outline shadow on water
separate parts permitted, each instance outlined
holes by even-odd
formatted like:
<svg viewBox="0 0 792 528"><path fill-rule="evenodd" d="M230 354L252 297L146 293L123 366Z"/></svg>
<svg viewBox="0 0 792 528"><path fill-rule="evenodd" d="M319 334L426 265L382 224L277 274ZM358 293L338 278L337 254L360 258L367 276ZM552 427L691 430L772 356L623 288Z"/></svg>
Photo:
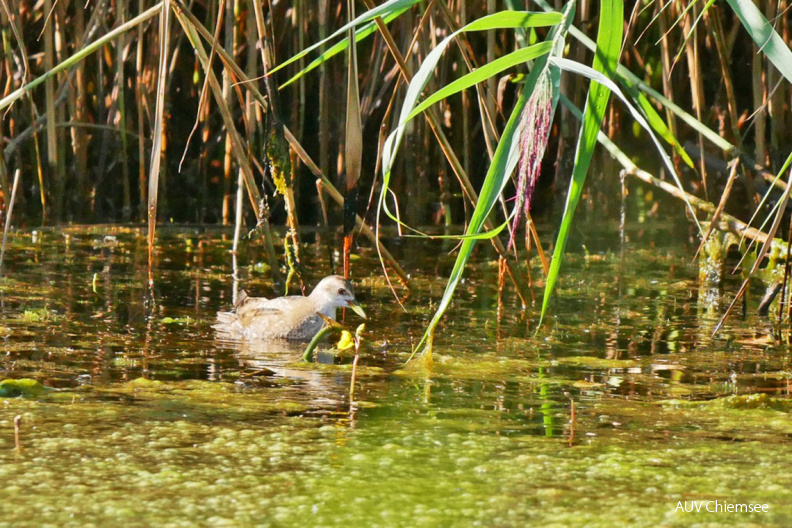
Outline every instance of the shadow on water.
<svg viewBox="0 0 792 528"><path fill-rule="evenodd" d="M687 526L691 524L787 526L792 522L790 443L790 349L776 340L769 318L733 318L716 338L710 337L719 313L710 284L703 302L691 250L672 250L671 229L647 235L620 260L617 245L592 235L586 239L586 251L568 256L550 323L535 336L536 311L521 312L516 295L507 289L498 312L497 263L482 245L435 340L435 365L430 369L405 362L439 300L454 259L449 247L430 241L393 241L393 252L412 274L413 287L403 312L381 278L375 251L362 246L354 266L356 291L369 316L354 404L348 400L352 355L343 352L318 364L300 363L303 346L219 341L211 328L216 311L231 306L230 232L197 227L160 231L156 286L151 298L146 290L146 247L143 231L112 226L18 233L11 238L0 293L3 379L33 378L45 386L36 397L5 398L0 419L1 503L6 525L127 525L522 526L532 522L565 525ZM304 253L311 285L332 270L339 245L332 233L308 233ZM255 295L278 296L252 243L241 256L244 286ZM770 504L767 513L684 513L677 504L696 500ZM21 450L14 449L13 418L21 415ZM718 286L724 299L740 285L737 276ZM539 262L531 262L532 277L541 277ZM350 313L347 327L360 323Z"/></svg>

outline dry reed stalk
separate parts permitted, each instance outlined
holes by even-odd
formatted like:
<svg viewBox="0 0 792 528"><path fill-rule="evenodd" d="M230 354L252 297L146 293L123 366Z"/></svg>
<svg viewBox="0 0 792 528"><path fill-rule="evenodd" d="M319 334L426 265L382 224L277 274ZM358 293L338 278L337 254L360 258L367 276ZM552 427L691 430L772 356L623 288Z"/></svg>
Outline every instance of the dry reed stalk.
<svg viewBox="0 0 792 528"><path fill-rule="evenodd" d="M240 168L238 173L237 188L235 207L235 223L234 236L232 250L232 262L233 284L232 297L233 305L236 305L239 293L239 288L240 276L239 278L238 256L239 241L244 215L244 198L243 194L244 188L244 177ZM253 98L253 94L248 90L245 95L246 131L247 144L249 146L253 143L255 131L256 109ZM247 73L250 77L254 77L256 70L256 61L254 53L248 53L246 69ZM247 28L247 36L249 40L253 34L252 25L248 23Z"/></svg>
<svg viewBox="0 0 792 528"><path fill-rule="evenodd" d="M55 78L51 76L45 80L45 114L47 118L46 130L48 175L55 180L60 177L58 173L58 146L56 125L57 119L55 108ZM54 22L51 17L53 13L53 5L52 0L44 0L44 26L43 30L44 46L44 71L51 71L55 65L54 30ZM59 220L60 207L55 206L55 220ZM46 216L46 210L43 210L42 224ZM56 204L58 200L57 194L55 200Z"/></svg>
<svg viewBox="0 0 792 528"><path fill-rule="evenodd" d="M302 277L299 247L299 225L294 190L294 174L291 162L291 156L284 132L285 126L280 116L280 100L275 80L267 74L276 60L272 34L263 19L263 11L260 6L260 0L253 0L257 34L259 40L262 65L264 73L264 81L269 102L268 108L267 136L265 140L265 152L271 177L277 192L283 195L287 217L287 230L284 250L288 267L288 273L284 288L287 293L291 280L296 276L300 282L301 289L305 291L305 284Z"/></svg>
<svg viewBox="0 0 792 528"><path fill-rule="evenodd" d="M682 15L682 30L683 34L686 38L684 45L688 68L692 104L695 111L696 118L699 122L703 122L704 116L704 108L706 104L703 83L699 66L699 51L697 35L693 34L691 37L691 32L696 31L691 22L692 13L686 10ZM702 159L699 167L701 180L705 195L708 195L707 174L706 165ZM704 152L704 137L699 133L698 138L700 151Z"/></svg>
<svg viewBox="0 0 792 528"><path fill-rule="evenodd" d="M0 192L2 192L2 209L7 209L8 205L9 194L8 183L8 177L5 153L4 149L0 148ZM2 134L2 129L0 126L0 134Z"/></svg>
<svg viewBox="0 0 792 528"><path fill-rule="evenodd" d="M74 179L83 204L88 203L90 192L88 186L88 135L82 127L77 126L70 128L70 133L72 149L72 155L75 164ZM85 79L85 64L81 61L74 69L73 89L69 90L69 110L72 122L83 123L88 121L86 102L88 98ZM74 27L75 49L81 49L84 44L85 21L84 8L75 5Z"/></svg>
<svg viewBox="0 0 792 528"><path fill-rule="evenodd" d="M563 394L569 399L570 403L570 418L569 422L570 428L570 435L568 443L569 447L573 447L575 439L576 415L576 407L575 402L568 391Z"/></svg>
<svg viewBox="0 0 792 528"><path fill-rule="evenodd" d="M662 38L660 41L660 57L662 68L662 72L663 94L670 100L674 101L674 85L672 81L671 64L671 58L669 48L669 38ZM668 24L670 16L669 10L665 8L663 8L659 2L655 4L655 17L657 18L659 31L661 35L666 35L668 31ZM676 137L678 127L675 114L667 107L665 109L666 119L670 132Z"/></svg>
<svg viewBox="0 0 792 528"><path fill-rule="evenodd" d="M344 216L343 227L344 233L343 256L343 271L345 279L350 277L350 256L353 242L358 191L358 184L361 172L363 144L359 89L358 84L358 62L354 28L349 28L347 38L349 43L348 52L346 114L344 153L346 184L346 192L344 202ZM348 23L355 19L354 0L347 0L347 11Z"/></svg>
<svg viewBox="0 0 792 528"><path fill-rule="evenodd" d="M461 95L462 99L461 105L462 121L463 153L463 167L466 172L470 174L471 168L471 145L470 108L471 104L468 89L462 91ZM459 26L464 27L467 23L467 17L466 0L459 0L458 7ZM460 52L464 55L464 50Z"/></svg>
<svg viewBox="0 0 792 528"><path fill-rule="evenodd" d="M231 133L227 130L225 136L223 158L223 187L222 210L222 225L230 225L231 194L232 164L232 144ZM225 49L230 51L232 57L236 56L234 49L234 34L233 1L221 0L218 9L218 19L216 27L218 31L225 20ZM222 76L222 92L225 104L232 112L234 107L234 99L231 92L231 79L227 69L223 69ZM211 67L216 41L211 44L213 49L210 54L209 63ZM217 31L214 38L218 37ZM205 83L204 90L207 88Z"/></svg>
<svg viewBox="0 0 792 528"><path fill-rule="evenodd" d="M273 278L277 283L280 279L280 275L269 223L266 217L266 212L262 208L263 201L256 185L253 171L248 157L243 146L243 142L236 129L233 118L229 110L224 104L222 89L213 71L208 69L208 58L198 35L197 28L188 12L182 10L178 6L174 6L174 12L193 46L209 80L209 85L211 89L227 131L232 139L232 147L238 164L242 170L249 199L256 214L258 223L257 227L263 231L265 247ZM235 62L223 51L224 60Z"/></svg>
<svg viewBox="0 0 792 528"><path fill-rule="evenodd" d="M101 56L97 55L97 67L95 73L95 83L98 99L95 112L97 121L102 122L109 122L109 117L112 113L113 104L112 100L108 101L105 91L107 85L106 82L105 69L106 63ZM110 137L108 133L104 132L100 135L101 139L99 145L99 156L97 161L92 164L92 171L96 176L97 179L102 177L107 173L106 169L109 157L111 156ZM93 216L96 212L96 195L92 192L90 204L90 214Z"/></svg>
<svg viewBox="0 0 792 528"><path fill-rule="evenodd" d="M198 99L198 107L195 121L186 141L179 165L179 173L187 156L192 138L198 128L199 124L203 123L201 139L204 147L200 151L198 165L198 169L203 178L201 205L205 208L207 191L206 187L207 181L207 169L209 164L207 146L209 141L210 129L209 123L210 109L208 102L209 89L208 84L208 76L204 76L204 81ZM214 35L211 41L211 48L208 63L208 69L211 69L213 64L220 32L226 19L226 0L221 0L217 7L217 12ZM227 226L228 210L228 204L226 198L230 192L230 187L226 184L230 178L230 158L224 160L224 187L222 207L222 223ZM230 90L225 87L226 79L224 70L224 94L229 94L225 99L230 101ZM230 150L230 143L226 140L226 151ZM203 211L198 215L203 217ZM227 160L229 165L225 165Z"/></svg>
<svg viewBox="0 0 792 528"><path fill-rule="evenodd" d="M496 31L487 31L486 61L488 64L493 62L496 57ZM479 105L482 109L486 108L489 116L494 116L496 111L496 104L494 99L488 98L485 105ZM497 80L493 75L487 79L486 85L490 94L495 93L497 88ZM494 154L496 141L494 142L490 139L490 135L486 133L487 128L485 126L485 138L487 141L488 152L491 159ZM495 13L498 9L496 4L496 0L487 0L487 14L490 15ZM482 123L486 123L487 119L482 115ZM446 2L440 2L443 4Z"/></svg>
<svg viewBox="0 0 792 528"><path fill-rule="evenodd" d="M753 54L751 67L752 87L752 95L754 122L754 154L757 162L763 165L768 165L768 154L766 141L767 119L767 115L764 109L767 102L767 91L766 78L764 70L764 55L760 53L756 44L752 44Z"/></svg>
<svg viewBox="0 0 792 528"><path fill-rule="evenodd" d="M138 144L138 157L139 161L138 166L139 219L142 221L146 216L146 196L147 180L144 159L145 161L145 149L144 138L146 135L145 130L145 111L147 106L143 89L144 85L144 29L141 24L137 29L135 69L135 98L137 110L137 124L139 137ZM138 0L138 15L142 14L145 10L145 0Z"/></svg>
<svg viewBox="0 0 792 528"><path fill-rule="evenodd" d="M306 0L296 0L295 4L296 18L295 24L296 44L296 49L301 50L305 49L305 37L308 31L308 22ZM306 77L302 76L298 81L298 97L296 98L297 110L294 115L298 116L296 137L301 141L304 139L304 129L306 121L305 110L307 106ZM305 66L305 60L303 56L296 64L296 69L301 71Z"/></svg>
<svg viewBox="0 0 792 528"><path fill-rule="evenodd" d="M22 416L18 415L14 417L14 425L15 447L16 451L21 451L22 447L21 442L21 432Z"/></svg>
<svg viewBox="0 0 792 528"><path fill-rule="evenodd" d="M792 265L792 244L788 244L787 249L782 285L781 298L778 311L778 327L780 330L784 315L788 318L790 324L792 324L792 320L789 320L790 314L790 300L787 294L790 274L790 268ZM788 233L788 241L792 241L792 217L790 221ZM792 333L788 337L792 337Z"/></svg>
<svg viewBox="0 0 792 528"><path fill-rule="evenodd" d="M767 86L771 88L767 110L770 121L770 148L771 154L785 152L787 148L788 142L784 137L785 127L784 120L785 114L788 115L789 103L787 99L787 82L775 66L768 59L766 69ZM778 17L781 6L778 2L766 2L765 7L765 14L770 21L782 25L781 31L783 32L788 23L787 19L788 15ZM789 39L784 41L788 43Z"/></svg>
<svg viewBox="0 0 792 528"><path fill-rule="evenodd" d="M170 18L171 6L170 1L166 0L163 4L160 14L159 23L159 45L157 85L155 96L155 113L153 137L154 143L152 148L148 184L148 233L147 237L148 249L148 279L149 287L153 290L154 240L156 227L158 194L163 149L163 141L165 132L164 113L167 79L167 70L170 36Z"/></svg>
<svg viewBox="0 0 792 528"><path fill-rule="evenodd" d="M360 348L362 341L362 331L365 325L360 325L357 329L353 339L354 340L355 354L353 362L350 384L349 397L350 403L355 402L355 388L357 371L360 358Z"/></svg>
<svg viewBox="0 0 792 528"><path fill-rule="evenodd" d="M738 175L738 171L739 159L732 162L727 182L723 192L721 193L721 197L718 205L711 218L707 229L702 238L693 260L695 260L700 252L708 241L711 233L719 224L721 215L729 198L734 182Z"/></svg>
<svg viewBox="0 0 792 528"><path fill-rule="evenodd" d="M55 215L56 223L63 220L65 197L65 190L67 186L67 145L64 129L57 124L67 122L65 105L56 105L55 110L56 121L55 126L56 145L57 145L54 193ZM56 61L60 63L64 61L68 52L65 32L66 8L65 2L55 2L52 20ZM68 72L63 72L53 77L60 87L68 82Z"/></svg>
<svg viewBox="0 0 792 528"><path fill-rule="evenodd" d="M17 192L21 171L18 167L15 171L13 184L10 201L8 203L8 209L5 218L3 233L2 244L0 247L0 276L2 276L3 265L8 233L11 222L14 204Z"/></svg>
<svg viewBox="0 0 792 528"><path fill-rule="evenodd" d="M739 114L733 81L730 71L732 59L731 54L732 50L728 49L724 37L724 32L720 17L719 10L713 6L713 8L707 10L704 16L705 25L712 39L715 42L718 59L725 90L727 107L729 115L730 127L733 137L733 142L740 146L743 142L743 138L738 126L739 119Z"/></svg>
<svg viewBox="0 0 792 528"><path fill-rule="evenodd" d="M343 205L343 198L331 181L327 178L302 146L296 139L287 127L284 127L285 138L289 142L290 146L313 175L320 179L324 189L337 204ZM374 244L378 247L386 261L397 275L404 286L408 288L409 282L406 274L397 261L380 242L371 228L367 226L361 217L357 215L356 223L363 234ZM217 49L218 53L226 66L253 96L256 102L263 108L267 108L267 101L261 93L224 49ZM180 11L180 15L183 19L182 23L188 23L204 40L212 41L212 35L190 12Z"/></svg>
<svg viewBox="0 0 792 528"><path fill-rule="evenodd" d="M330 131L330 106L328 103L328 91L333 86L328 80L327 65L324 61L320 66L319 71L319 106L320 110L319 123L319 166L322 174L329 175L330 163L329 159ZM318 21L319 31L319 38L321 42L327 37L327 29L329 21L328 10L329 12L328 0L320 0L319 5ZM318 51L321 53L325 52L323 45ZM326 212L325 213L325 223L327 223Z"/></svg>
<svg viewBox="0 0 792 528"><path fill-rule="evenodd" d="M35 160L39 186L39 195L42 214L41 222L43 226L46 222L47 203L44 180L44 169L42 160L39 135L35 126L32 126L32 132L34 143ZM32 97L28 97L28 104L29 114L31 118L31 122L36 123L35 115L39 112L36 111L35 103ZM43 116L46 120L47 116Z"/></svg>
<svg viewBox="0 0 792 528"><path fill-rule="evenodd" d="M125 36L121 35L116 43L116 79L115 84L118 118L118 126L121 130L121 157L120 161L122 172L121 178L123 198L122 213L122 219L125 223L130 221L132 212L131 199L131 186L128 162L128 143L126 134L127 126L126 97L125 98L126 79L124 70L126 61L125 44ZM126 22L127 0L116 0L116 12L117 22L120 26Z"/></svg>
<svg viewBox="0 0 792 528"><path fill-rule="evenodd" d="M244 187L244 177L241 168L238 172L235 208L235 223L232 250L232 305L236 307L239 293L239 283L240 279L239 275L238 256L239 241L241 233L244 205L244 197L243 193Z"/></svg>
<svg viewBox="0 0 792 528"><path fill-rule="evenodd" d="M350 403L355 401L355 387L357 370L360 356L357 350L353 361L352 370L350 382L349 397Z"/></svg>

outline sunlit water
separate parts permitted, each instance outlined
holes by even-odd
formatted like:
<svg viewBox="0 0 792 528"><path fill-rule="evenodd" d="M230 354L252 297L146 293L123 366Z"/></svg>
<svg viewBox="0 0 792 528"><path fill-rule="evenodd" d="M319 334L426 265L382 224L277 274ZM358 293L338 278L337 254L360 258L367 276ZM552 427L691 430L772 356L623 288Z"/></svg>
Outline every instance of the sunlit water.
<svg viewBox="0 0 792 528"><path fill-rule="evenodd" d="M2 379L34 378L46 387L44 394L2 399L0 446L0 526L547 526L792 526L790 350L773 336L773 319L754 316L761 288L751 294L745 317L734 316L714 339L711 334L740 278L726 279L722 298L699 286L693 247L679 245L667 231L633 233L621 256L618 243L588 239L588 254L573 250L567 259L549 322L534 335L543 282L538 258L529 262L538 304L524 312L509 281L499 303L496 260L483 242L435 339L434 364L405 363L441 297L454 257L452 243L392 240L389 245L411 275L412 290L401 308L382 277L375 251L363 245L352 267L358 295L369 315L353 404L349 401L351 355L346 351L332 364L300 364L300 348L216 341L211 325L216 311L231 306L230 234L219 230L175 229L159 233L153 291L148 289L148 258L143 231L113 228L69 229L12 235L2 278ZM310 285L338 267L338 240L330 234L307 233L303 255ZM241 258L244 287L255 295L276 295L256 244L247 242ZM717 500L721 503L768 504L767 513L683 512L678 505ZM14 416L21 416L20 451L15 450ZM345 324L352 330L362 321L350 313Z"/></svg>

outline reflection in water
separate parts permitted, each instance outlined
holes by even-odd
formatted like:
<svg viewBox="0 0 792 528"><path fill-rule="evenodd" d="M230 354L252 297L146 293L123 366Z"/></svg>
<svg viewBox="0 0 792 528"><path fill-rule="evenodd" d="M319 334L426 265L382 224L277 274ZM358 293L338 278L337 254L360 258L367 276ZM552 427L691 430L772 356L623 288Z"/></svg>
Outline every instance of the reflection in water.
<svg viewBox="0 0 792 528"><path fill-rule="evenodd" d="M9 376L36 373L52 386L76 386L76 377L85 374L106 382L143 376L155 379L228 379L255 367L253 362L282 371L282 377L310 378L302 368L290 368L300 353L295 350L251 350L243 344L217 341L210 327L216 311L232 302L228 252L231 240L206 230L186 230L161 233L154 296L147 296L145 239L138 230L102 229L64 232L48 231L12 236L2 290L8 354L17 361L5 366ZM533 338L536 315L531 307L522 312L515 294L499 278L498 267L489 264L488 250L482 247L479 264L474 263L437 338L439 353L474 363L483 355L527 361L575 356L642 362L641 375L629 375L613 392L631 383L639 395L664 393L665 381L653 373L659 368L685 372L685 380L729 379L736 363L758 361L758 372L769 373L782 366L766 348L756 331L769 323L750 315L744 322L735 317L714 342L710 337L722 297L733 291L732 279L721 288L719 251L709 251L703 270L710 270L694 298L696 271L684 254L674 258L669 252L626 250L626 262L607 253L571 254L564 281L553 306L553 321ZM407 249L402 240L393 249L416 273L407 312L394 304L385 282L376 275L364 276L362 269L377 269L373 251L363 250L356 281L373 318L366 337L368 348L361 364L397 371L421 333L444 286L442 277L420 273L421 269L445 273L444 259ZM253 294L269 296L276 292L248 248L241 249L239 275ZM613 376L625 376L611 365L547 365L547 375L577 376L592 383L605 383ZM325 246L307 244L304 252L316 262L318 278L330 267ZM717 351L731 356L721 370L710 355ZM35 363L44 349L50 361L45 366ZM758 345L751 348L733 346L748 339Z"/></svg>
<svg viewBox="0 0 792 528"><path fill-rule="evenodd" d="M249 375L270 375L288 379L293 382L299 382L301 389L318 401L340 403L344 401L343 394L348 391L348 383L346 374L330 374L316 370L315 365L302 362L302 358L306 343L296 343L283 340L244 340L242 341L223 341L224 345L230 348L239 362L239 367ZM332 356L327 357L323 354L319 360L332 362Z"/></svg>
<svg viewBox="0 0 792 528"><path fill-rule="evenodd" d="M82 524L119 525L132 518L144 524L317 525L445 526L472 525L522 526L529 523L643 525L683 525L667 513L677 496L735 489L749 498L771 502L778 518L752 519L758 524L782 526L792 513L781 499L789 469L785 444L792 433L785 408L790 387L790 354L772 338L770 321L748 312L745 318L731 317L720 335L710 338L723 298L739 287L739 279L726 276L703 295L691 249L678 253L662 245L663 233L646 250L628 241L615 256L609 242L587 239L588 254L569 254L547 326L535 334L536 307L523 311L508 282L498 281L499 267L489 248L482 244L435 339L435 366L404 365L441 296L455 256L438 252L434 242L401 240L388 244L412 275L412 291L404 312L394 301L371 250L362 247L355 268L356 291L369 314L353 404L349 404L350 354L317 365L300 362L304 343L219 341L211 328L217 310L233 304L229 234L195 228L160 232L153 295L146 288L147 254L142 230L96 228L16 234L11 238L2 282L2 378L35 378L54 390L39 399L4 400L8 416L23 415L22 454L12 455L13 435L0 435L1 503L16 504L25 496L25 520L17 506L6 522L68 525L78 518ZM236 270L247 291L262 296L277 294L252 245L242 245ZM314 263L309 283L332 271L333 234L307 239L303 254ZM543 274L536 259L527 263L535 279ZM66 497L59 484L66 481L76 491ZM12 423L0 416L0 425L10 432Z"/></svg>

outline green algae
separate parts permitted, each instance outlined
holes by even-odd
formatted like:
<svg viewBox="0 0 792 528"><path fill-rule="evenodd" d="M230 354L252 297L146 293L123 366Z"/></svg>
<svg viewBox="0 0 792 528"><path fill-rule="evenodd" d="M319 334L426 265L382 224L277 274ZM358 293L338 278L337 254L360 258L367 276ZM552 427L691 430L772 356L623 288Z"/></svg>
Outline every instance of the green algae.
<svg viewBox="0 0 792 528"><path fill-rule="evenodd" d="M707 401L670 401L666 404L684 408L738 410L772 410L784 412L792 412L792 401L788 399L774 398L766 394L748 394L746 395L736 395L728 396Z"/></svg>
<svg viewBox="0 0 792 528"><path fill-rule="evenodd" d="M35 398L44 393L45 388L39 381L32 379L5 379L0 382L0 397L5 398L22 397L31 398Z"/></svg>
<svg viewBox="0 0 792 528"><path fill-rule="evenodd" d="M531 436L498 436L470 427L471 415L454 413L440 417L420 414L411 421L369 417L363 430L341 423L324 425L315 418L286 417L278 420L212 423L180 417L165 422L147 415L144 405L104 404L88 401L71 405L26 404L12 408L37 428L23 438L24 451L10 457L3 455L0 475L7 483L12 471L26 474L0 489L0 501L25 495L27 507L7 512L3 521L15 525L33 524L29 512L36 512L35 523L68 526L129 522L150 525L173 523L185 526L212 524L284 526L339 526L362 525L403 526L471 525L519 526L528 523L570 526L590 525L687 526L695 523L782 526L790 519L791 477L779 474L768 480L768 469L786 465L787 450L784 444L730 443L678 438L672 443L657 438L636 446L626 438L583 437L581 444L571 449L564 440ZM731 518L712 513L687 514L674 511L678 502L692 497L771 504L769 513ZM577 426L601 431L584 418ZM134 495L134 501L118 493L119 487ZM641 409L631 409L631 417L645 416ZM358 428L366 416L357 416Z"/></svg>
<svg viewBox="0 0 792 528"><path fill-rule="evenodd" d="M361 357L354 405L347 401L351 371L348 353L335 365L299 363L290 350L217 342L210 328L216 311L230 306L229 235L190 229L162 232L154 297L146 297L146 238L137 230L69 228L67 243L61 234L43 230L35 242L19 233L7 256L15 271L13 287L5 288L4 378L35 378L60 389L25 398L5 399L0 424L0 505L3 510L0 526L574 526L789 526L792 522L792 473L787 454L790 425L788 403L789 349L778 340L768 347L760 340L771 333L761 319L727 321L724 338L709 340L713 323L699 313L695 290L698 268L662 249L634 251L629 268L622 268L617 252L593 249L588 257L571 255L567 290L559 297L549 326L534 337L530 310L522 315L516 295L507 288L497 316L496 268L485 258L472 272L437 338L434 365L403 364L445 284L434 272L437 263L418 260L421 250L404 252L414 278L406 313L397 306L381 274L365 275L364 269L377 269L373 252L361 252L355 288L370 310L368 345ZM768 514L679 513L678 501L717 500L768 503ZM22 321L23 310L44 304L59 317L56 324ZM304 251L316 261L315 277L328 272L327 252L308 244ZM266 293L273 286L267 277L252 272L245 287ZM239 258L249 272L258 255L242 247ZM15 450L13 416L21 416L20 451ZM620 273L625 287L620 289L613 277Z"/></svg>
<svg viewBox="0 0 792 528"><path fill-rule="evenodd" d="M482 379L495 379L505 376L512 376L523 375L536 369L539 362L503 357L484 356L470 357L461 357L452 355L446 351L434 352L433 363L428 368L417 361L408 364L394 372L395 375L410 378L424 378L428 376L435 378Z"/></svg>
<svg viewBox="0 0 792 528"><path fill-rule="evenodd" d="M589 368L604 369L611 369L628 368L636 366L638 363L633 360L608 359L589 356L573 356L571 357L564 357L554 360L560 364L565 364L577 366L584 366Z"/></svg>

